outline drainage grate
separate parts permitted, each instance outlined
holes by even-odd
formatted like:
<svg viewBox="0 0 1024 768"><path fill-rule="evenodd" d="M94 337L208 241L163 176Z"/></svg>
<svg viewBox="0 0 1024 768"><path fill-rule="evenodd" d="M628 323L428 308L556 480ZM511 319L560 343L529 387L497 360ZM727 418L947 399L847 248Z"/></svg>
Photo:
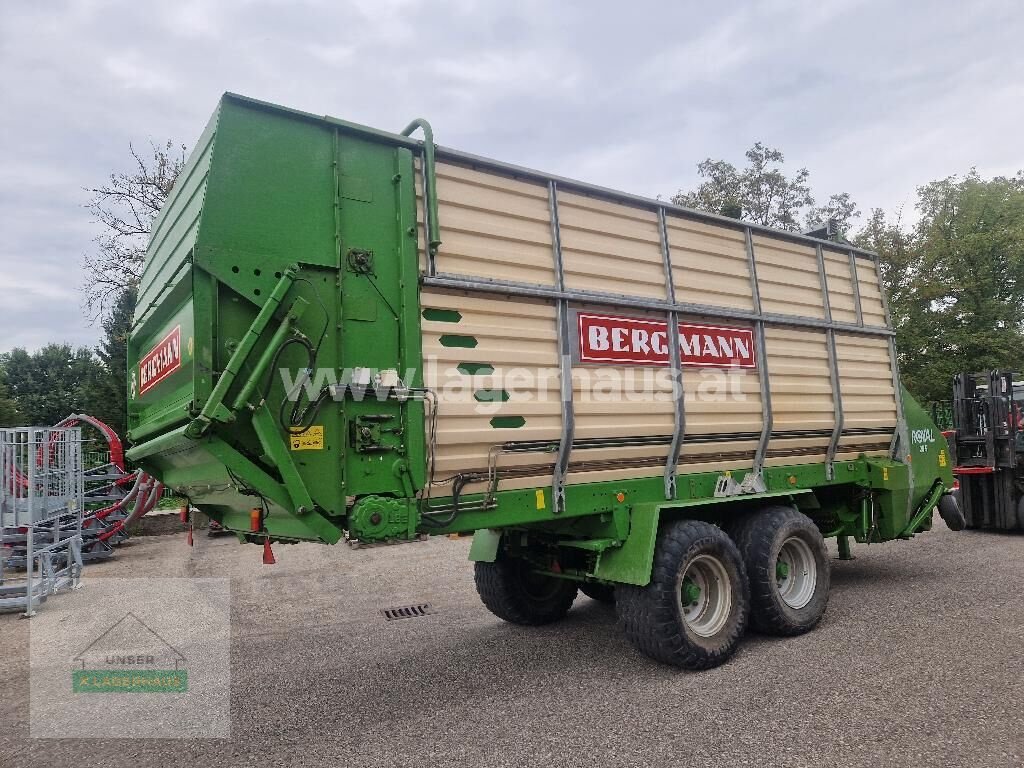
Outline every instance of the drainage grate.
<svg viewBox="0 0 1024 768"><path fill-rule="evenodd" d="M387 621L421 617L433 613L432 605L424 603L409 606L390 608L382 610L381 613Z"/></svg>

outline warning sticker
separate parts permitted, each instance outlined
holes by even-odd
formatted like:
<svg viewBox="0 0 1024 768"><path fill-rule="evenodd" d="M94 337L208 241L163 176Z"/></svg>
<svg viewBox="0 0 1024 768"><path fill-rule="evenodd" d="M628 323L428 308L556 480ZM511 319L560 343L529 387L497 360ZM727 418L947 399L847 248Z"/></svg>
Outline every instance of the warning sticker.
<svg viewBox="0 0 1024 768"><path fill-rule="evenodd" d="M289 438L291 450L295 451L302 450L322 450L324 447L324 427L321 425L314 425L304 432L297 434L291 434Z"/></svg>

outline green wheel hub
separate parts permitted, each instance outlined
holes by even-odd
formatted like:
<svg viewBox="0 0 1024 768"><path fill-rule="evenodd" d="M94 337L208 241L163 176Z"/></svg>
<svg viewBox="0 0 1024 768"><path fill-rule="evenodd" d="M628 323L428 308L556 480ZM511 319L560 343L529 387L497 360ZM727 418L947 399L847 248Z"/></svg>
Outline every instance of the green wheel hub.
<svg viewBox="0 0 1024 768"><path fill-rule="evenodd" d="M683 605L689 605L697 602L700 598L701 594L701 587L691 580L688 579L684 581L682 588L682 601Z"/></svg>
<svg viewBox="0 0 1024 768"><path fill-rule="evenodd" d="M708 553L702 553L693 558L686 567L680 583L679 597L682 619L687 628L694 634L704 638L713 637L728 622L732 608L732 584L726 567L718 556Z"/></svg>

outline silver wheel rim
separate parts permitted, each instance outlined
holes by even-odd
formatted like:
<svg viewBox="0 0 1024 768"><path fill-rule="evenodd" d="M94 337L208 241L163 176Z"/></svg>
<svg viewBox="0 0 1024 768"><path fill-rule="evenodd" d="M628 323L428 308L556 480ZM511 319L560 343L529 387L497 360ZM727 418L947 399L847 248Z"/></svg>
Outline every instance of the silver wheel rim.
<svg viewBox="0 0 1024 768"><path fill-rule="evenodd" d="M778 555L776 566L776 582L780 597L786 605L794 609L804 608L813 598L817 582L817 562L809 545L802 538L790 537L784 541Z"/></svg>
<svg viewBox="0 0 1024 768"><path fill-rule="evenodd" d="M731 613L732 599L731 581L727 570L721 561L714 556L703 554L694 558L687 566L683 573L679 591L681 612L684 623L694 634L705 638L714 636L725 626Z"/></svg>

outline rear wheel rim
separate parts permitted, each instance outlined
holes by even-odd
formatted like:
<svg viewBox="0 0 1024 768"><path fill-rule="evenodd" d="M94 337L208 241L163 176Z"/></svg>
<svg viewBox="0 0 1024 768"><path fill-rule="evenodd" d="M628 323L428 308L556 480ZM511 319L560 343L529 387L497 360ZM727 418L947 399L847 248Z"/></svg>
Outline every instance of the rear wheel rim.
<svg viewBox="0 0 1024 768"><path fill-rule="evenodd" d="M683 572L679 593L682 618L687 628L696 635L705 638L712 637L722 630L727 623L732 611L732 586L728 571L722 561L712 555L702 554L692 559Z"/></svg>
<svg viewBox="0 0 1024 768"><path fill-rule="evenodd" d="M811 601L815 593L817 582L817 562L809 545L800 537L790 537L784 541L780 549L776 564L776 583L780 598L788 607L799 610L807 606Z"/></svg>

